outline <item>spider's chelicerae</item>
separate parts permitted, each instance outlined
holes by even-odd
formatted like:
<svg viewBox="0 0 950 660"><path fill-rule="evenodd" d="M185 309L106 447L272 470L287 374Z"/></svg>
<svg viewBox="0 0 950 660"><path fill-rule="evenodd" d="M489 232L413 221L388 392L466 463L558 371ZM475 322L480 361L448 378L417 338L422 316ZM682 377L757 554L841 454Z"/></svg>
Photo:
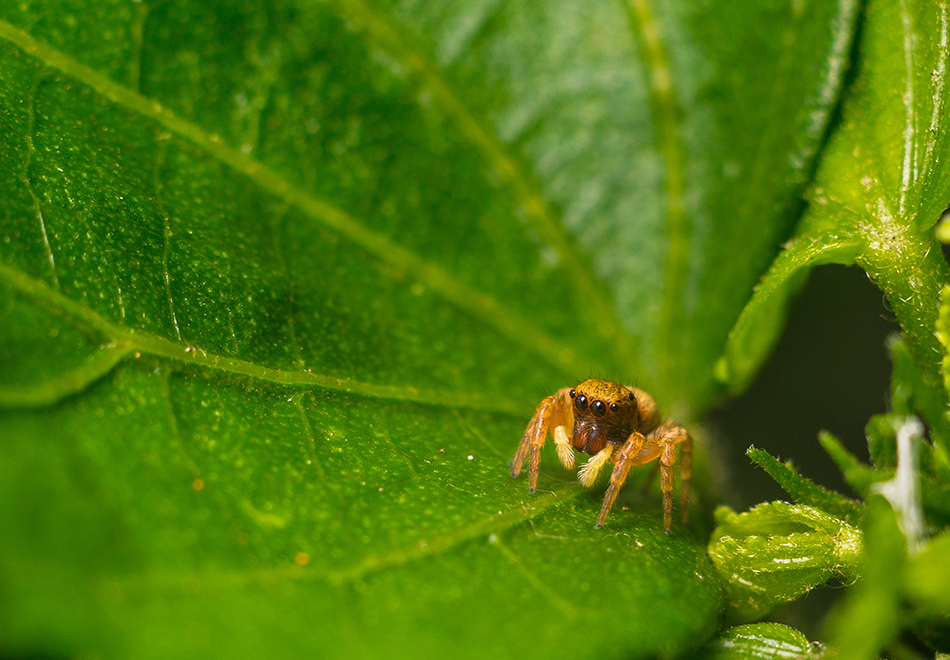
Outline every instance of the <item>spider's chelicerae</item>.
<svg viewBox="0 0 950 660"><path fill-rule="evenodd" d="M681 509L683 524L688 522L688 499L691 475L692 441L686 430L672 419L661 423L654 399L642 390L599 379L588 379L573 388L564 388L540 403L511 462L512 476L517 478L525 461L529 461L529 484L531 492L536 491L541 450L549 431L553 435L559 459L569 469L575 468L575 449L592 456L578 471L578 479L585 486L592 486L604 465L611 461L614 465L596 526L601 528L631 468L660 459L660 484L663 497L663 524L665 532L669 534L672 515L673 472L676 461L676 446L680 445Z"/></svg>

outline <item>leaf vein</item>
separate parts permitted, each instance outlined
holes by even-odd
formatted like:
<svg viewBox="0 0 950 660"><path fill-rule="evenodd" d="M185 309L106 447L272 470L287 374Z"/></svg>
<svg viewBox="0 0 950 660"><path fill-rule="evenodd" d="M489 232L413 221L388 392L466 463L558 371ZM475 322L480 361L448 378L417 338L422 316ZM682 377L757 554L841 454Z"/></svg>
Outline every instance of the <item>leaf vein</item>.
<svg viewBox="0 0 950 660"><path fill-rule="evenodd" d="M505 557L518 571L530 586L543 596L545 600L556 607L570 621L576 620L579 616L579 611L545 584L535 573L528 568L517 554L513 551L496 535L491 536L489 542L502 553Z"/></svg>
<svg viewBox="0 0 950 660"><path fill-rule="evenodd" d="M86 389L91 383L95 382L112 371L114 367L132 352L132 347L110 344L93 353L86 362L79 367L60 374L56 377L35 385L0 386L0 408L31 408L48 406Z"/></svg>
<svg viewBox="0 0 950 660"><path fill-rule="evenodd" d="M589 363L578 358L574 350L542 331L526 318L519 316L493 298L461 283L448 271L368 228L351 215L292 184L275 171L247 155L222 143L219 136L205 132L201 127L179 117L158 103L116 83L100 73L30 36L5 21L0 21L0 36L45 64L87 85L105 98L157 122L176 135L191 142L232 169L245 175L261 188L303 212L308 217L328 227L381 261L406 272L458 308L491 326L516 343L560 369L577 372L588 371Z"/></svg>
<svg viewBox="0 0 950 660"><path fill-rule="evenodd" d="M155 164L155 170L154 174L156 193L156 201L163 220L162 270L168 307L171 321L178 341L182 340L179 324L177 318L171 287L171 278L169 270L169 250L172 234L169 215L165 210L162 198L163 185L159 176L166 152L165 142L161 141Z"/></svg>
<svg viewBox="0 0 950 660"><path fill-rule="evenodd" d="M307 452L309 457L309 461L313 466L318 476L321 483L328 484L332 489L335 483L327 480L326 473L316 451L316 435L306 413L306 408L304 402L307 397L306 392L302 396L294 397L294 403L298 413L307 441Z"/></svg>
<svg viewBox="0 0 950 660"><path fill-rule="evenodd" d="M933 106L930 125L930 138L928 142L924 161L926 165L932 162L932 154L937 142L934 136L937 134L942 116L942 107L944 99L943 91L947 65L948 47L948 25L947 2L939 2L940 12L941 31L938 60L936 69L932 72L933 82Z"/></svg>
<svg viewBox="0 0 950 660"><path fill-rule="evenodd" d="M42 240L46 259L49 264L51 277L54 285L58 290L60 285L57 274L55 260L40 203L33 186L29 172L35 152L35 147L33 141L33 135L35 128L35 107L37 90L42 80L41 75L34 82L27 100L27 127L25 139L26 147L26 155L20 175L21 181L25 186L30 197Z"/></svg>
<svg viewBox="0 0 950 660"><path fill-rule="evenodd" d="M127 588L152 592L155 588L164 588L173 591L181 590L183 584L200 584L203 589L237 589L256 584L266 584L287 579L305 582L324 582L334 586L350 584L373 573L419 561L449 550L468 541L493 534L497 535L521 523L531 520L552 506L582 494L585 490L575 483L548 494L533 497L531 504L518 507L511 511L477 520L453 532L400 547L369 555L348 567L335 569L302 568L291 563L252 570L217 570L212 573L190 573L151 571L146 574L131 574L118 579Z"/></svg>
<svg viewBox="0 0 950 660"><path fill-rule="evenodd" d="M107 352L111 357L96 357L90 367L70 372L39 387L25 389L19 394L0 388L0 406L26 407L48 405L79 391L105 375L126 356L145 354L207 369L225 372L289 387L313 387L384 399L508 414L523 417L524 409L503 397L440 390L434 391L421 390L411 386L377 385L305 370L286 371L239 359L209 353L195 346L186 346L139 330L113 325L94 311L74 301L40 281L0 263L0 277L26 296L41 304L52 307L78 323L103 334L110 341L96 353Z"/></svg>
<svg viewBox="0 0 950 660"><path fill-rule="evenodd" d="M904 54L905 74L906 78L905 89L902 100L905 108L905 117L902 172L899 205L900 217L905 217L907 196L913 179L916 183L917 175L917 163L914 157L916 149L915 135L916 131L916 109L914 103L914 40L912 19L907 9L906 0L901 0L900 9L903 37L902 45Z"/></svg>

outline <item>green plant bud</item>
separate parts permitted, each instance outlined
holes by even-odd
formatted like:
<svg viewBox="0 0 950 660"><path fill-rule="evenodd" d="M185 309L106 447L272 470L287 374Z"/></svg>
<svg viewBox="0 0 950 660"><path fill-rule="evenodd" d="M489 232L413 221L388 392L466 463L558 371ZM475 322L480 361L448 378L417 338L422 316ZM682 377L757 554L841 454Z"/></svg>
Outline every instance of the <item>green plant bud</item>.
<svg viewBox="0 0 950 660"><path fill-rule="evenodd" d="M780 502L760 504L746 513L738 514L724 507L717 509L716 516L718 525L708 549L723 583L727 604L727 619L734 622L750 621L763 616L777 607L801 596L833 577L849 584L857 578L857 563L862 544L861 531L842 520L811 507Z"/></svg>
<svg viewBox="0 0 950 660"><path fill-rule="evenodd" d="M699 656L700 660L767 660L771 659L794 660L815 660L828 657L832 654L825 646L817 642L811 642L799 631L783 624L764 622L735 626L724 630L719 636L704 647Z"/></svg>

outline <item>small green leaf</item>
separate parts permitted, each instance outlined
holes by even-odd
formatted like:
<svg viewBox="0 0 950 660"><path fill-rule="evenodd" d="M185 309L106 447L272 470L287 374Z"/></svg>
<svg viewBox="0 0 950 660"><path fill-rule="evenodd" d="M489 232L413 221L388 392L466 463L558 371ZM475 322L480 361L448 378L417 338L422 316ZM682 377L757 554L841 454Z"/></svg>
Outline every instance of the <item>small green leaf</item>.
<svg viewBox="0 0 950 660"><path fill-rule="evenodd" d="M888 412L887 414L872 415L865 427L865 433L868 443L869 456L874 467L878 469L893 470L897 464L897 451L895 422L901 418Z"/></svg>
<svg viewBox="0 0 950 660"><path fill-rule="evenodd" d="M708 550L724 587L727 604L727 619L734 622L749 621L764 616L777 607L797 598L834 577L848 583L856 578L862 543L860 531L842 520L812 507L774 502L759 505L740 515L722 506L716 512L717 527L710 542Z"/></svg>
<svg viewBox="0 0 950 660"><path fill-rule="evenodd" d="M888 346L893 364L890 413L899 417L911 415L919 415L931 430L929 434L935 449L945 456L950 445L950 421L946 403L936 395L923 379L920 368L915 363L906 341L902 337L895 335L888 340ZM935 332L941 333L939 320ZM930 457L929 450L924 462Z"/></svg>
<svg viewBox="0 0 950 660"><path fill-rule="evenodd" d="M817 642L809 642L808 638L796 629L777 623L765 622L730 627L720 633L718 637L705 646L696 657L702 660L815 660L828 657L829 653L825 647Z"/></svg>
<svg viewBox="0 0 950 660"><path fill-rule="evenodd" d="M746 453L754 462L765 470L793 499L797 503L812 507L853 524L857 523L863 511L863 504L820 486L800 475L790 462L782 463L763 450L750 447Z"/></svg>
<svg viewBox="0 0 950 660"><path fill-rule="evenodd" d="M897 463L897 431L910 415L919 414L930 423L929 435L932 442L923 441L919 443L919 480L921 503L928 523L935 526L950 525L950 467L944 447L950 428L941 406L921 377L919 369L912 359L906 343L899 337L892 337L889 344L894 365L891 387L891 412L871 417L865 429L873 467L865 465L852 455L829 433L822 433L819 439L824 448L838 465L849 485L865 499L870 495L872 485L893 479Z"/></svg>
<svg viewBox="0 0 950 660"><path fill-rule="evenodd" d="M920 553L908 562L907 573L907 592L912 601L918 605L934 609L938 611L950 613L950 572L946 571L950 563L950 532L944 532L926 544Z"/></svg>
<svg viewBox="0 0 950 660"><path fill-rule="evenodd" d="M894 469L876 469L863 463L846 449L842 443L832 434L823 430L819 435L819 442L838 467L849 486L865 500L869 495L871 486L878 482L893 478Z"/></svg>

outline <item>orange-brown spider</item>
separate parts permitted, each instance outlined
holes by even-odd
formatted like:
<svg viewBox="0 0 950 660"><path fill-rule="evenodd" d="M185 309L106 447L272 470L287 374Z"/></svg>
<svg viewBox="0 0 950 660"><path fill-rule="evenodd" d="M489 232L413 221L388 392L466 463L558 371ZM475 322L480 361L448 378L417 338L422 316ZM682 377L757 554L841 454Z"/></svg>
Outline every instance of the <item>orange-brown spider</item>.
<svg viewBox="0 0 950 660"><path fill-rule="evenodd" d="M660 462L660 484L663 497L663 523L665 532L669 534L672 515L673 468L676 462L676 445L680 445L681 509L683 524L688 522L688 497L690 489L692 442L686 430L671 419L661 424L656 404L651 396L639 389L599 379L588 379L573 388L564 388L540 403L510 464L512 477L518 476L526 459L529 459L529 486L532 493L536 491L541 449L550 430L553 435L559 459L569 470L575 467L575 449L593 456L578 470L578 480L585 486L592 486L604 465L609 461L615 464L596 525L601 528L632 467L646 464L658 458Z"/></svg>

